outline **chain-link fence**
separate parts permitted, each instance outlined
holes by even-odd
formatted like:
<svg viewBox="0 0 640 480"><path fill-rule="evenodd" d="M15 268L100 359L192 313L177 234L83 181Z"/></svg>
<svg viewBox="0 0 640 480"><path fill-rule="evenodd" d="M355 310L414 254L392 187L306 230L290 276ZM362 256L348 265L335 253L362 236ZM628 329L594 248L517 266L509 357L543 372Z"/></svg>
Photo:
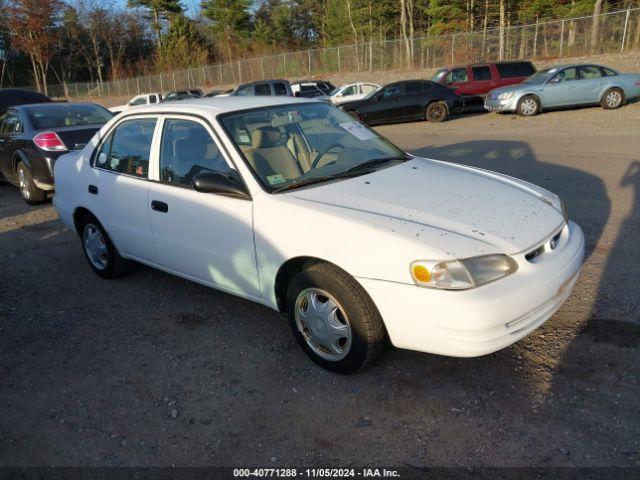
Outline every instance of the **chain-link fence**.
<svg viewBox="0 0 640 480"><path fill-rule="evenodd" d="M130 96L148 92L164 92L192 88L218 88L244 82L268 78L300 78L335 73L413 69L431 69L446 65L517 59L557 58L622 52L632 49L640 49L640 7L600 15L551 21L499 29L418 38L408 41L402 39L345 45L337 47L307 50L254 58L143 77L100 83L73 83L48 86L49 96L70 98L79 97Z"/></svg>

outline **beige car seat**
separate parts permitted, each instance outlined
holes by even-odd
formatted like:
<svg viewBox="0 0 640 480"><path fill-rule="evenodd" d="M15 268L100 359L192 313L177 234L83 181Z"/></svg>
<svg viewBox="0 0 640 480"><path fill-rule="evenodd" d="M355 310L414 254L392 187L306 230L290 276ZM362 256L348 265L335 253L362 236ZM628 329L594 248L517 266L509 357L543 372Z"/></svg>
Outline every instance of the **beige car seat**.
<svg viewBox="0 0 640 480"><path fill-rule="evenodd" d="M281 137L281 132L278 128L266 126L255 129L251 135L252 147L245 151L245 156L251 165L259 175L265 178L272 175L280 174L286 179L295 179L303 174L301 166L286 145L280 145Z"/></svg>

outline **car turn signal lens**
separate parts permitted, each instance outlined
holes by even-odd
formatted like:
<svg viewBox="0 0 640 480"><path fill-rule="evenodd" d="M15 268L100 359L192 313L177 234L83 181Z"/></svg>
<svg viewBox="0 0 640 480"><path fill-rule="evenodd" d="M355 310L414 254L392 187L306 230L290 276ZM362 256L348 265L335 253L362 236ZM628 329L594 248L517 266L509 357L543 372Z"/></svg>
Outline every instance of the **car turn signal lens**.
<svg viewBox="0 0 640 480"><path fill-rule="evenodd" d="M414 279L422 283L428 283L431 279L431 275L427 267L421 264L412 264L412 271Z"/></svg>
<svg viewBox="0 0 640 480"><path fill-rule="evenodd" d="M58 135L54 132L41 132L34 137L33 141L41 150L50 151L67 151L67 148Z"/></svg>

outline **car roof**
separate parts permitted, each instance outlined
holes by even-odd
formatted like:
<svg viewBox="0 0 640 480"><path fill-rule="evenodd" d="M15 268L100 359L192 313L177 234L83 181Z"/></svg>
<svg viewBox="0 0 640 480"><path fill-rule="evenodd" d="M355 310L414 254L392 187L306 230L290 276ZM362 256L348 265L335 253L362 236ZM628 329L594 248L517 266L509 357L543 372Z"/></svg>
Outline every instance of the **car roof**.
<svg viewBox="0 0 640 480"><path fill-rule="evenodd" d="M307 98L298 98L286 96L231 96L227 97L202 97L184 100L180 102L172 103L162 103L136 107L135 111L124 112L130 114L173 113L211 115L216 116L220 114L256 108L293 104L314 103L324 103L319 101Z"/></svg>
<svg viewBox="0 0 640 480"><path fill-rule="evenodd" d="M486 62L482 62L467 64L461 64L445 67L439 68L438 71L445 70L449 70L459 68L474 67L478 66L495 65L499 65L519 63L527 63L532 64L532 62L528 60L506 60L504 61L498 61L492 62L490 61Z"/></svg>
<svg viewBox="0 0 640 480"><path fill-rule="evenodd" d="M279 82L289 84L288 80L282 79L266 79L262 80L258 80L250 82L242 83L238 84L236 88L258 84L266 83Z"/></svg>

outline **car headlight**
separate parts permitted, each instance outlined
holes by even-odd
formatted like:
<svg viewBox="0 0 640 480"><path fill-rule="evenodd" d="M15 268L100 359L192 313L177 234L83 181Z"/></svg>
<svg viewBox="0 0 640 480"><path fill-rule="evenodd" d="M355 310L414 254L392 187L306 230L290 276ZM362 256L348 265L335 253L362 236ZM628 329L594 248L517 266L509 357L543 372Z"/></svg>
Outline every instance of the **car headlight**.
<svg viewBox="0 0 640 480"><path fill-rule="evenodd" d="M507 255L499 254L492 254L459 260L445 261L438 261L420 260L412 262L410 267L412 278L417 285L425 287L450 290L461 290L474 288L489 283L507 276L518 270L518 263Z"/></svg>
<svg viewBox="0 0 640 480"><path fill-rule="evenodd" d="M515 93L516 92L506 92L499 94L498 99L501 100L508 100L514 97Z"/></svg>

